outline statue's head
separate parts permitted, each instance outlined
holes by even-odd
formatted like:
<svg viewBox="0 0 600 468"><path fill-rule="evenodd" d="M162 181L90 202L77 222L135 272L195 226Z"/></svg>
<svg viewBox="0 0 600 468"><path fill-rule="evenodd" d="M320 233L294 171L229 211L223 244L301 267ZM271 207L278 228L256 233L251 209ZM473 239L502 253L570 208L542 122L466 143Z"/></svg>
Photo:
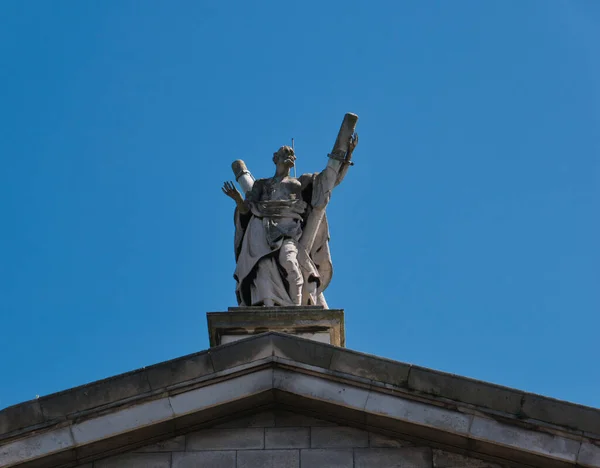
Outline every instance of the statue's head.
<svg viewBox="0 0 600 468"><path fill-rule="evenodd" d="M278 151L274 153L273 157L273 161L277 166L281 164L287 167L293 167L295 164L296 157L293 149L289 146L283 146L278 149Z"/></svg>

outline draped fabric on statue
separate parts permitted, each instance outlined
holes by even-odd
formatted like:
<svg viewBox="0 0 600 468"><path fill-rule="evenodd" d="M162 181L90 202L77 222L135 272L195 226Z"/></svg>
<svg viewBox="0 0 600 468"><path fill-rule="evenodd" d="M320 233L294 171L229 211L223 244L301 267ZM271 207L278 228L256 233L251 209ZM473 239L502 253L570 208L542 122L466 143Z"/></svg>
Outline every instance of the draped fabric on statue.
<svg viewBox="0 0 600 468"><path fill-rule="evenodd" d="M239 306L262 305L267 299L280 306L291 306L295 305L288 291L288 285L285 272L278 261L279 251L285 238L289 242L293 242L298 251L298 259L304 282L302 304L327 306L322 293L329 284L333 272L328 242L329 234L326 215L322 220L317 231L314 243L309 253L298 243L307 218L313 209L311 201L328 199L329 194L323 193L323 184L318 181L324 174L304 174L298 179L302 186L302 200L262 202L259 198L266 180L262 179L257 180L253 189L248 195L251 211L241 215L236 208L235 217L235 251L237 266L233 277L237 280L236 294ZM285 236L274 234L272 232L284 232Z"/></svg>

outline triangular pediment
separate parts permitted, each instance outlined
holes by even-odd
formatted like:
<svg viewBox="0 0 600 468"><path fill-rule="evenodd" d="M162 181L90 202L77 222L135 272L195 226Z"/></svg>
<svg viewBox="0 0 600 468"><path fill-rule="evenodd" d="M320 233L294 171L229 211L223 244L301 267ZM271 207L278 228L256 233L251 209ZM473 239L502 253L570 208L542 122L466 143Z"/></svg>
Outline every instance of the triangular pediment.
<svg viewBox="0 0 600 468"><path fill-rule="evenodd" d="M96 461L93 468L151 467L156 468L183 468L203 466L218 467L260 467L297 468L301 466L317 467L368 467L407 466L415 468L465 468L502 468L502 465L430 447L425 443L417 443L379 433L340 424L304 414L274 408L229 420L201 430L189 432ZM88 463L79 468L91 468Z"/></svg>
<svg viewBox="0 0 600 468"><path fill-rule="evenodd" d="M202 433L209 438L225 433L228 425L270 414L290 414L327 422L330 426L314 425L317 436L331 430L318 427L345 427L349 433L369 434L369 445L340 448L330 447L326 450L351 450L354 458L372 456L379 450L381 457L412 456L417 467L420 454L432 460L436 452L448 467L465 465L460 457L506 466L570 467L575 466L600 467L600 426L599 411L522 392L277 333L268 333L21 404L0 412L0 468L19 467L51 468L85 466L121 454L141 456L140 447L156 444L176 444L184 438L186 450L191 440L199 441ZM375 434L409 446L393 447L371 447L371 434ZM278 450L319 450L309 429L309 447ZM264 449L252 448L247 450L266 450L266 432L275 433L262 426ZM286 433L275 417L273 429ZM394 466L394 459L371 466Z"/></svg>

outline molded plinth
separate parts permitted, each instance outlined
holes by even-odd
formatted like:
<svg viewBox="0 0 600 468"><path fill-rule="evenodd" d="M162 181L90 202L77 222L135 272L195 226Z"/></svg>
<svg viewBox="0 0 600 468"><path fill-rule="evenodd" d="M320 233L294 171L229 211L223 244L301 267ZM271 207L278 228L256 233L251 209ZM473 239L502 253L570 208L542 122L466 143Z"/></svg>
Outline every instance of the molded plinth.
<svg viewBox="0 0 600 468"><path fill-rule="evenodd" d="M325 309L321 306L301 306L297 307L230 307L227 312L211 312L207 313L210 346L213 347L239 340L253 335L270 331L287 333L308 339L341 347L345 347L344 313L343 309Z"/></svg>

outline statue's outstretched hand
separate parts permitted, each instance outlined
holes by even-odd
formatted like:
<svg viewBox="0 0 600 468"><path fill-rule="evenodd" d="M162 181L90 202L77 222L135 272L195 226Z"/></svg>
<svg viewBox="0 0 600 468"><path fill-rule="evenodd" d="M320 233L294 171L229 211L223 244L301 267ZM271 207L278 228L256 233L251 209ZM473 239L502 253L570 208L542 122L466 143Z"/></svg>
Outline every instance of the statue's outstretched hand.
<svg viewBox="0 0 600 468"><path fill-rule="evenodd" d="M234 200L236 203L243 202L243 198L239 191L234 186L233 182L229 181L230 182L224 182L224 184L222 188L223 193Z"/></svg>

